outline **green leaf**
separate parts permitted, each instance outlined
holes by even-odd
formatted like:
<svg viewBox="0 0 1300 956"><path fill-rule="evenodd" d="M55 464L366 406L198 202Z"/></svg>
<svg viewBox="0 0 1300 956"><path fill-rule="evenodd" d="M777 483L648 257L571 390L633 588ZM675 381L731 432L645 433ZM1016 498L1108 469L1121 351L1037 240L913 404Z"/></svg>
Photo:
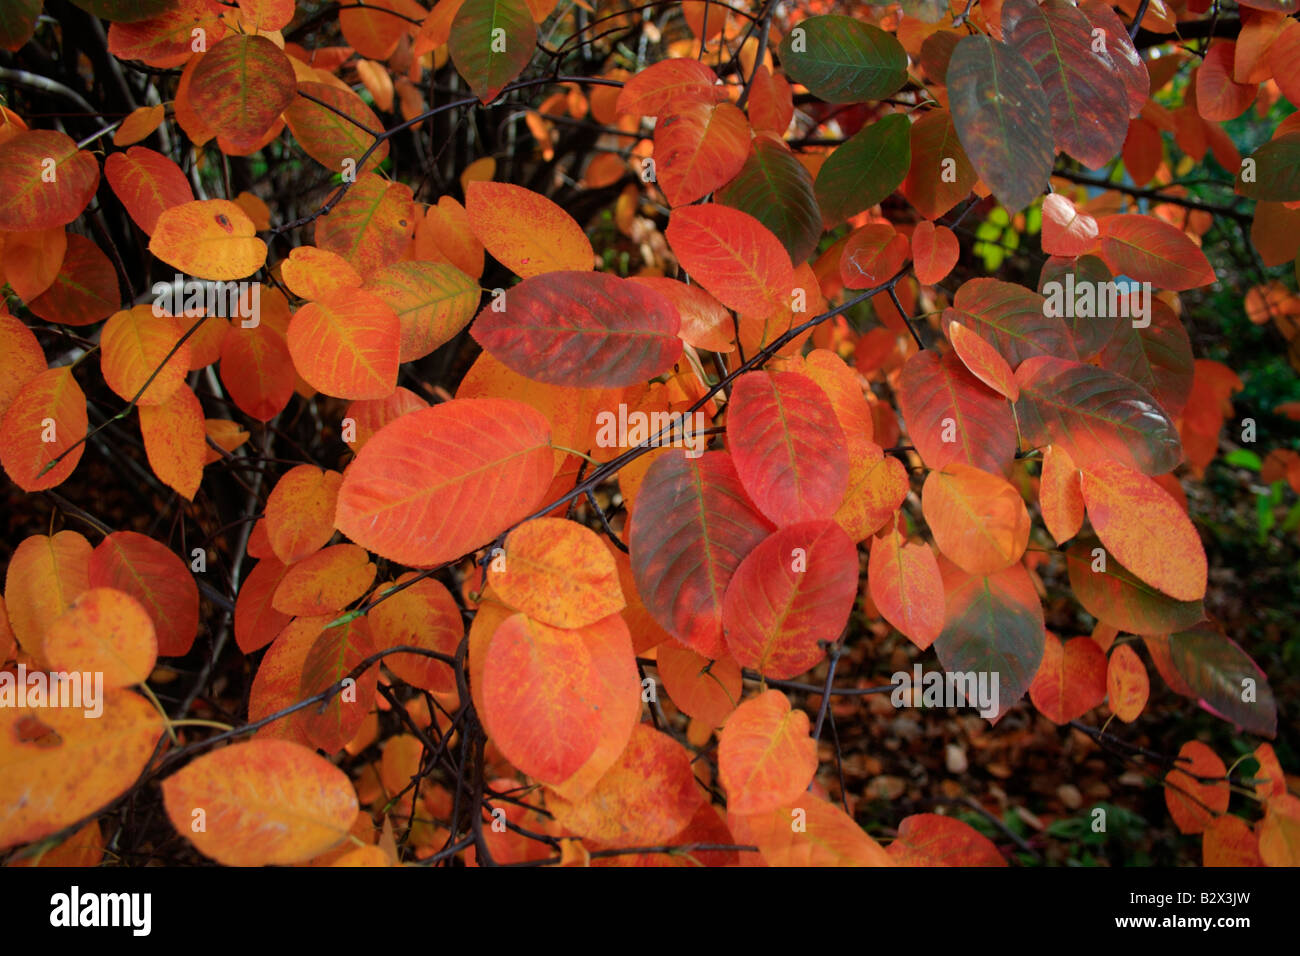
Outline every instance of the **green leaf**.
<svg viewBox="0 0 1300 956"><path fill-rule="evenodd" d="M1025 694L1037 673L1044 652L1045 634L1042 608L1029 575L1022 565L1016 564L991 576L971 575L950 578L949 570L944 572L947 607L945 627L933 646L946 671L997 675L999 717Z"/></svg>
<svg viewBox="0 0 1300 956"><path fill-rule="evenodd" d="M465 0L452 22L449 40L449 52L456 69L483 103L492 101L503 88L518 76L531 59L537 40L536 27L525 0Z"/></svg>
<svg viewBox="0 0 1300 956"><path fill-rule="evenodd" d="M1172 634L1169 640L1170 655L1176 669L1205 709L1251 732L1271 738L1276 734L1276 703L1266 675L1237 643L1207 626Z"/></svg>
<svg viewBox="0 0 1300 956"><path fill-rule="evenodd" d="M1252 199L1267 201L1285 202L1300 200L1300 132L1292 132L1276 138L1260 147L1250 158L1254 161L1252 181L1247 181L1243 178L1250 167L1246 166L1238 173L1236 187L1238 193Z"/></svg>
<svg viewBox="0 0 1300 956"><path fill-rule="evenodd" d="M1224 455L1224 460L1228 465L1236 467L1243 467L1256 472L1260 471L1262 464L1261 460L1257 454L1247 449L1235 449Z"/></svg>
<svg viewBox="0 0 1300 956"><path fill-rule="evenodd" d="M8 0L0 5L0 48L15 51L32 38L37 18L42 10L42 0Z"/></svg>
<svg viewBox="0 0 1300 956"><path fill-rule="evenodd" d="M834 151L820 168L815 183L816 197L827 227L832 228L883 200L896 190L907 174L911 163L910 143L911 123L904 114L891 114L862 129Z"/></svg>
<svg viewBox="0 0 1300 956"><path fill-rule="evenodd" d="M786 35L779 47L781 64L789 76L806 87L816 96L829 103L854 103L887 97L902 87L906 80L907 55L896 38L880 29L847 16L826 15L804 19Z"/></svg>
<svg viewBox="0 0 1300 956"><path fill-rule="evenodd" d="M747 213L757 219L781 241L795 264L806 261L816 247L822 231L822 218L814 192L812 177L791 151L779 141L768 137L754 139L753 147L741 171L717 196L718 202Z"/></svg>
<svg viewBox="0 0 1300 956"><path fill-rule="evenodd" d="M958 42L949 63L947 79L952 114L960 141L978 174L1010 212L1019 212L1045 190L1051 173L1054 154L1048 99L1033 69L1024 57L1008 46L981 35L971 35Z"/></svg>

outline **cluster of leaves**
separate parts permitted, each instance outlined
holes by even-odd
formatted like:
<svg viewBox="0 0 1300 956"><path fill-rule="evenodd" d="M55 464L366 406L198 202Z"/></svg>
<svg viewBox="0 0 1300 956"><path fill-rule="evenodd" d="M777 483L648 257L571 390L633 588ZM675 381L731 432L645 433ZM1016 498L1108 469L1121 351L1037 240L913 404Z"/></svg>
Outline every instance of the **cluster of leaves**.
<svg viewBox="0 0 1300 956"><path fill-rule="evenodd" d="M1179 295L1219 281L1201 245L1218 217L1244 227L1267 266L1300 260L1300 124L1293 113L1245 160L1222 124L1300 97L1298 0L1252 0L1229 25L1203 2L1063 0L853 6L850 14L691 2L665 5L686 31L675 41L638 5L593 20L587 6L535 0L376 0L334 8L289 0L71 0L110 25L95 78L138 87L143 104L77 138L0 106L0 213L8 303L0 317L0 463L14 485L90 528L28 535L12 550L0 612L0 664L104 676L103 716L38 705L0 707L0 847L67 862L103 855L99 817L157 781L174 831L221 864L438 862L567 864L1004 865L999 846L965 822L928 812L886 822L896 836L883 848L818 780L831 698L883 689L834 683L857 620L877 621L949 671L996 678L995 724L1016 707L1086 730L1129 759L1161 757L1078 719L1103 706L1125 726L1145 718L1152 665L1171 690L1247 733L1274 738L1278 712L1267 676L1206 611L1208 561L1182 485L1214 461L1241 381L1224 363L1194 358ZM1246 787L1204 742L1163 759L1166 802L1179 831L1203 834L1206 863L1296 864L1300 811L1271 745L1259 743ZM436 167L447 114L485 115L504 103L522 107L529 133L512 144L554 164L563 128L581 128L593 144L564 178L598 203L583 209L498 177L495 156L416 181L403 149ZM174 515L171 534L117 530L57 489L135 418L156 506ZM1047 259L1031 284L961 273L963 222L974 212L996 224L981 243L1022 232L1028 209ZM0 13L0 45L21 57L88 20L71 6L55 21L27 0ZM300 196L231 185L275 163L330 182L330 193L294 219ZM1253 321L1295 322L1290 278L1270 279L1245 299ZM1212 151L1232 203L1216 207L1178 181ZM134 293L168 268L219 285L228 312L170 282ZM1148 301L1126 288L1106 306L1059 290L1116 288L1115 279L1155 287ZM810 671L822 673L816 722L787 696ZM1048 588L1071 605L1072 638L1047 629ZM248 685L233 714L217 702L216 674ZM624 30L643 52L593 40L596 29ZM1300 460L1278 453L1268 467L1300 475ZM113 412L86 400L101 379Z"/></svg>

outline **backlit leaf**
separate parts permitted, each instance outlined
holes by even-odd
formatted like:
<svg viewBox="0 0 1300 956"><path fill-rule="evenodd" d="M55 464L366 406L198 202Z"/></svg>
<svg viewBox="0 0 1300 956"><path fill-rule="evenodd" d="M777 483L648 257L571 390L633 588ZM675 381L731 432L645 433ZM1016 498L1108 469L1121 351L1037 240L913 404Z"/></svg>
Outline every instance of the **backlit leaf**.
<svg viewBox="0 0 1300 956"><path fill-rule="evenodd" d="M19 389L0 420L0 462L9 478L24 491L33 492L55 487L64 481L76 467L85 449L85 444L75 444L87 434L88 424L85 396L69 367L58 367L38 374ZM43 469L61 455L62 460L47 472Z"/></svg>

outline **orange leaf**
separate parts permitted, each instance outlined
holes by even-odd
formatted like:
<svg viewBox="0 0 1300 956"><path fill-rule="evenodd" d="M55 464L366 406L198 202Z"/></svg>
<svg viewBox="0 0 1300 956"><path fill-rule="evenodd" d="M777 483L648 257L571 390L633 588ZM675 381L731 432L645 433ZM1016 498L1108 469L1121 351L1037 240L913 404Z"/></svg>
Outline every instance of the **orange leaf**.
<svg viewBox="0 0 1300 956"><path fill-rule="evenodd" d="M465 206L471 228L478 239L495 258L522 278L555 271L591 271L595 259L591 244L580 225L556 203L538 193L508 183L472 182L468 186Z"/></svg>
<svg viewBox="0 0 1300 956"><path fill-rule="evenodd" d="M683 100L690 102L714 102L723 91L717 86L718 78L711 68L692 58L669 58L654 64L640 71L625 83L618 95L616 108L619 113L630 113L645 116L658 116L668 112L672 105Z"/></svg>
<svg viewBox="0 0 1300 956"><path fill-rule="evenodd" d="M1069 454L1063 447L1055 444L1045 447L1039 488L1040 508L1046 526L1058 545L1078 534L1082 526L1085 509L1080 483L1080 474Z"/></svg>
<svg viewBox="0 0 1300 956"><path fill-rule="evenodd" d="M726 426L728 443L740 480L753 501L768 518L779 524L827 518L834 514L844 497L849 473L845 438L827 394L805 375L793 372L753 372L740 376L733 385Z"/></svg>
<svg viewBox="0 0 1300 956"><path fill-rule="evenodd" d="M1019 398L1019 388L1011 368L1000 354L982 338L969 330L956 320L949 323L946 330L954 351L968 370L979 380L1004 397L1013 402Z"/></svg>
<svg viewBox="0 0 1300 956"><path fill-rule="evenodd" d="M34 535L23 540L13 552L8 565L5 582L5 598L9 621L19 646L38 662L43 660L43 641L52 621L59 617L76 598L90 587L89 574L91 546L82 534L64 529L52 536Z"/></svg>
<svg viewBox="0 0 1300 956"><path fill-rule="evenodd" d="M234 614L234 630L237 644L243 653L249 654L271 642L291 620L290 616L275 610L272 604L273 594L289 568L273 557L267 557L259 561L242 581L236 598Z"/></svg>
<svg viewBox="0 0 1300 956"><path fill-rule="evenodd" d="M88 589L80 594L61 615L52 621L43 644L43 655L54 670L69 672L84 671L102 674L103 686L110 690L145 682L152 671L157 657L157 640L152 622L142 605L126 592L103 587Z"/></svg>
<svg viewBox="0 0 1300 956"><path fill-rule="evenodd" d="M482 671L483 721L493 742L517 769L547 784L560 784L574 775L605 741L614 741L606 768L611 765L631 733L640 711L639 682L628 628L616 614L583 628L561 630L531 620L523 614L511 615L492 634ZM572 716L579 711L585 716L577 722Z"/></svg>
<svg viewBox="0 0 1300 956"><path fill-rule="evenodd" d="M292 565L278 585L272 597L272 607L283 614L298 615L318 615L338 611L367 592L374 579L376 569L365 550L354 545L338 544L324 549Z"/></svg>
<svg viewBox="0 0 1300 956"><path fill-rule="evenodd" d="M364 282L362 275L337 253L307 245L296 247L290 251L288 258L281 262L282 281L296 296L310 300L321 299L334 292L352 288L359 288Z"/></svg>
<svg viewBox="0 0 1300 956"><path fill-rule="evenodd" d="M727 719L719 738L718 759L719 779L726 791L728 811L737 814L763 813L796 800L812 780L817 768L817 747L810 734L810 722L804 710L792 710L788 698L779 690L769 690L740 705Z"/></svg>
<svg viewBox="0 0 1300 956"><path fill-rule="evenodd" d="M688 752L673 738L644 724L633 727L625 749L589 792L579 799L571 800L557 794L549 794L547 804L559 824L569 831L606 845L621 846L656 845L664 842L686 827L704 800L693 776Z"/></svg>
<svg viewBox="0 0 1300 956"><path fill-rule="evenodd" d="M85 396L75 379L71 367L58 367L42 372L31 379L19 389L0 420L0 464L18 487L29 493L55 487L64 481L76 467L85 449L84 443L73 445L86 435L88 427ZM61 463L42 474L45 467L62 455Z"/></svg>
<svg viewBox="0 0 1300 956"><path fill-rule="evenodd" d="M1300 798L1286 794L1271 797L1266 804L1266 813L1258 828L1260 856L1266 866L1281 867L1294 867L1300 865Z"/></svg>
<svg viewBox="0 0 1300 956"><path fill-rule="evenodd" d="M460 608L446 587L432 578L414 580L415 572L399 576L392 584L409 586L378 603L368 614L373 639L378 649L406 645L437 651L448 657L454 656L465 631ZM450 693L456 690L455 675L448 664L437 659L406 653L384 657L385 666L400 679L415 687L438 693ZM387 589L381 586L376 597Z"/></svg>
<svg viewBox="0 0 1300 956"><path fill-rule="evenodd" d="M1107 693L1110 709L1124 722L1131 723L1140 715L1147 702L1149 694L1149 679L1145 667L1130 644L1118 644L1108 658L1106 678Z"/></svg>
<svg viewBox="0 0 1300 956"><path fill-rule="evenodd" d="M504 555L494 557L488 568L488 581L503 602L539 622L561 628L585 627L622 610L626 605L621 590L614 560L595 532L575 522L556 518L539 518L519 526L506 537Z"/></svg>
<svg viewBox="0 0 1300 956"><path fill-rule="evenodd" d="M1083 472L1081 488L1089 519L1102 543L1124 566L1148 584L1180 601L1194 601L1204 597L1207 581L1207 560L1200 539L1187 514L1169 494L1154 481L1141 473L1116 462L1103 460L1091 463Z"/></svg>
<svg viewBox="0 0 1300 956"><path fill-rule="evenodd" d="M1097 220L1089 214L1082 212L1065 195L1054 193L1044 197L1042 208L1042 250L1050 255L1069 257L1081 256L1093 251L1098 244L1099 232Z"/></svg>
<svg viewBox="0 0 1300 956"><path fill-rule="evenodd" d="M868 582L871 598L883 617L922 650L927 649L943 630L945 605L943 584L937 560L927 543L906 541L896 528L872 540L868 569Z"/></svg>
<svg viewBox="0 0 1300 956"><path fill-rule="evenodd" d="M767 866L779 867L892 866L894 862L882 847L858 826L854 820L836 806L814 795L805 793L789 805L754 815L728 814L728 822L737 843L757 845Z"/></svg>
<svg viewBox="0 0 1300 956"><path fill-rule="evenodd" d="M131 691L107 691L102 698L103 713L96 719L89 719L77 708L0 707L0 805L7 809L0 823L0 849L40 839L98 810L126 791L146 766L163 732L163 719L151 703Z"/></svg>
<svg viewBox="0 0 1300 956"><path fill-rule="evenodd" d="M344 772L303 746L283 741L255 740L235 744L199 757L162 782L165 807L173 826L206 856L231 867L298 863L324 852L347 837L359 808L356 793ZM204 827L196 827L197 813L202 810Z"/></svg>
<svg viewBox="0 0 1300 956"><path fill-rule="evenodd" d="M655 151L655 176L671 206L682 206L702 198L730 182L743 169L750 147L751 131L744 113L731 103L680 99L674 102L656 124L654 135Z"/></svg>
<svg viewBox="0 0 1300 956"><path fill-rule="evenodd" d="M141 305L115 313L104 326L101 337L101 368L106 382L123 400L132 401L138 393L137 405L163 405L184 385L190 362L188 341L176 346L184 331L177 319L165 314L156 314L152 306Z"/></svg>
<svg viewBox="0 0 1300 956"><path fill-rule="evenodd" d="M1064 724L1081 716L1104 701L1107 688L1107 664L1105 655L1095 641L1087 637L1072 638L1063 644L1059 638L1048 632L1043 657L1038 671L1029 689L1031 700L1040 713L1057 724Z"/></svg>
<svg viewBox="0 0 1300 956"><path fill-rule="evenodd" d="M404 415L378 431L347 468L339 494L335 526L352 540L389 559L413 566L428 566L460 556L484 544L535 509L553 476L553 455L546 418L529 406L505 399L457 399Z"/></svg>
<svg viewBox="0 0 1300 956"><path fill-rule="evenodd" d="M714 204L679 207L672 212L666 234L670 246L682 265L703 287L728 308L751 314L766 314L775 309L787 307L795 290L794 268L788 253L778 239L755 218L738 210Z"/></svg>
<svg viewBox="0 0 1300 956"><path fill-rule="evenodd" d="M0 417L4 413L24 385L46 370L46 361L44 353L32 331L21 321L4 312L0 312Z"/></svg>
<svg viewBox="0 0 1300 956"><path fill-rule="evenodd" d="M150 466L159 479L187 499L192 501L200 484L207 451L205 423L201 402L189 387L183 385L164 403L139 407L140 425Z"/></svg>
<svg viewBox="0 0 1300 956"><path fill-rule="evenodd" d="M1227 811L1230 798L1230 787L1226 779L1226 768L1221 759L1204 743L1193 740L1183 744L1178 753L1179 761L1164 779L1164 792L1166 804L1179 831L1185 834L1201 833L1213 818Z"/></svg>
<svg viewBox="0 0 1300 956"><path fill-rule="evenodd" d="M764 539L742 560L727 585L722 608L722 624L728 650L738 663L779 679L791 678L810 669L825 656L819 642L836 640L847 623L858 591L858 563L855 545L833 520L820 520L787 525Z"/></svg>
<svg viewBox="0 0 1300 956"><path fill-rule="evenodd" d="M158 217L148 248L159 259L193 276L222 281L242 279L264 266L267 249L263 241L255 237L254 223L240 206L231 201L216 199L188 202L165 209Z"/></svg>
<svg viewBox="0 0 1300 956"><path fill-rule="evenodd" d="M880 447L873 442L865 444L851 460L848 485L843 501L834 516L834 520L844 528L852 540L860 542L881 528L898 510L909 493L909 480L906 468L900 460L884 453Z"/></svg>
<svg viewBox="0 0 1300 956"><path fill-rule="evenodd" d="M908 815L898 825L898 838L888 846L887 852L900 866L917 866L1004 867L1008 864L993 842L966 823L948 816L927 813Z"/></svg>
<svg viewBox="0 0 1300 956"><path fill-rule="evenodd" d="M190 182L173 160L146 147L134 146L122 153L112 153L105 162L105 175L114 192L134 221L146 234L153 234L159 217L166 210L195 200Z"/></svg>
<svg viewBox="0 0 1300 956"><path fill-rule="evenodd" d="M0 234L0 243L3 247L3 276L18 296L27 301L37 299L54 283L61 269L68 245L68 234L63 226L48 229Z"/></svg>
<svg viewBox="0 0 1300 956"><path fill-rule="evenodd" d="M17 231L45 229L67 225L78 217L93 197L99 182L99 166L93 154L79 149L74 141L63 133L47 130L23 131L0 145L0 230Z"/></svg>
<svg viewBox="0 0 1300 956"><path fill-rule="evenodd" d="M307 303L294 314L289 326L286 341L296 369L313 388L332 396L350 399L378 399L387 397L396 386L400 344L400 323L392 308L377 295L357 289L340 289L317 301Z"/></svg>
<svg viewBox="0 0 1300 956"><path fill-rule="evenodd" d="M1204 867L1241 867L1265 865L1260 853L1260 838L1241 817L1226 814L1212 820L1203 831L1202 857Z"/></svg>
<svg viewBox="0 0 1300 956"><path fill-rule="evenodd" d="M357 617L341 625L323 627L315 638L304 660L296 700L311 697L340 682L375 651L367 617ZM330 753L338 752L353 738L372 708L378 680L378 664L371 666L355 679L355 685L344 687L321 704L307 708L303 728L311 744Z"/></svg>
<svg viewBox="0 0 1300 956"><path fill-rule="evenodd" d="M922 492L922 509L941 553L970 574L987 574L999 571L1017 562L1028 544L1029 522L1027 510L1019 494L1004 478L954 461L941 471L932 471L926 478Z"/></svg>
<svg viewBox="0 0 1300 956"><path fill-rule="evenodd" d="M266 529L271 546L277 557L285 564L291 564L317 551L328 542L334 531L333 521L343 477L340 473L310 465L299 465L291 469L282 476L268 498L266 508Z"/></svg>
<svg viewBox="0 0 1300 956"><path fill-rule="evenodd" d="M657 648L656 666L665 690L678 709L689 716L703 721L711 727L720 727L740 701L742 690L742 678L740 666L731 657L723 657L712 661L673 640L667 640Z"/></svg>
<svg viewBox="0 0 1300 956"><path fill-rule="evenodd" d="M163 544L145 535L130 531L110 533L91 553L88 566L88 586L96 588L116 588L134 597L143 606L155 629L159 656L182 656L188 652L196 636L199 620L199 597L196 583L186 564Z"/></svg>

